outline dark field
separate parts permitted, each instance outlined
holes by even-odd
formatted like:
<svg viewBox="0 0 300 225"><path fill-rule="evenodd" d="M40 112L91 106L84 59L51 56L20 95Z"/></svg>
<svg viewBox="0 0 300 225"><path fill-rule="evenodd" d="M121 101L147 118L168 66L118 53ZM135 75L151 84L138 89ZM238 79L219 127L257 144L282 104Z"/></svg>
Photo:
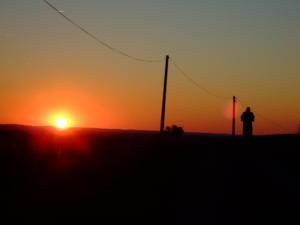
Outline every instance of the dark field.
<svg viewBox="0 0 300 225"><path fill-rule="evenodd" d="M15 126L0 126L0 196L1 214L13 219L20 218L29 222L41 216L47 221L63 217L75 222L84 217L86 225L87 221L100 222L107 218L112 222L116 220L131 222L158 224L268 224L275 222L285 224L299 224L300 196L300 178L299 149L300 137L289 135L256 137L250 140L239 138L233 140L227 136L187 135L180 137L167 136L162 137L154 133L89 129L74 129L61 132L51 128L46 128Z"/></svg>

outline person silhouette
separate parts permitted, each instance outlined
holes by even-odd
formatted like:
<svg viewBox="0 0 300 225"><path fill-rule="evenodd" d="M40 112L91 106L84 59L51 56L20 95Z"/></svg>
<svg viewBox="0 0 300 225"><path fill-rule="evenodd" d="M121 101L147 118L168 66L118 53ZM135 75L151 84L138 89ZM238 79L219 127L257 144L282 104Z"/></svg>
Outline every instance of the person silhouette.
<svg viewBox="0 0 300 225"><path fill-rule="evenodd" d="M247 107L245 112L243 112L241 116L241 120L243 123L243 136L246 137L251 137L253 134L253 128L252 124L254 121L255 117L253 113L251 111L250 107Z"/></svg>

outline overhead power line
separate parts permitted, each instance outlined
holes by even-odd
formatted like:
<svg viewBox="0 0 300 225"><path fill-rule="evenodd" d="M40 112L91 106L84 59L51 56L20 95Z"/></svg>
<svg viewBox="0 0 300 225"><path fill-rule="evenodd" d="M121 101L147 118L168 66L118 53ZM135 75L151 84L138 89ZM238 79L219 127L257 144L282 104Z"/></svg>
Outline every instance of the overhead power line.
<svg viewBox="0 0 300 225"><path fill-rule="evenodd" d="M63 11L62 11L57 8L47 0L43 0L48 6L66 20L70 23L77 28L101 45L118 54L137 61L141 62L152 63L156 63L164 61L161 59L148 59L134 56L127 53L118 49L107 43L101 40L95 35L90 32L82 26L77 23L69 17L65 15ZM197 82L182 69L174 60L170 58L170 61L179 72L184 77L191 83L197 87L199 89L209 95L218 99L223 100L231 100L232 97L227 97L216 94ZM289 129L277 122L265 116L260 113L255 112L256 115L261 118L273 125L283 130L289 131L291 129ZM242 106L246 107L246 105L239 101L239 102Z"/></svg>
<svg viewBox="0 0 300 225"><path fill-rule="evenodd" d="M175 67L187 80L193 84L202 91L206 92L207 94L216 98L224 100L228 100L232 98L230 97L226 97L218 95L212 92L208 89L204 87L197 82L193 79L176 64L173 59L170 59L172 63ZM257 116L273 125L273 126L281 129L287 131L291 130L272 119L271 119L260 113L256 112L255 113ZM248 107L242 102L238 100L241 106Z"/></svg>
<svg viewBox="0 0 300 225"><path fill-rule="evenodd" d="M230 97L226 97L218 95L201 85L193 79L185 72L181 68L181 67L177 66L179 65L175 63L173 59L170 59L172 63L175 67L180 73L182 75L191 83L197 87L199 89L209 95L216 98L224 100L229 100L232 98Z"/></svg>
<svg viewBox="0 0 300 225"><path fill-rule="evenodd" d="M95 35L90 32L82 26L77 23L73 20L64 14L63 11L60 10L48 1L47 0L43 0L50 8L56 12L66 20L73 25L83 32L91 38L103 46L114 52L118 54L132 59L137 61L151 63L155 63L163 61L160 59L147 59L139 57L134 56L127 53L118 49L107 43L101 40Z"/></svg>

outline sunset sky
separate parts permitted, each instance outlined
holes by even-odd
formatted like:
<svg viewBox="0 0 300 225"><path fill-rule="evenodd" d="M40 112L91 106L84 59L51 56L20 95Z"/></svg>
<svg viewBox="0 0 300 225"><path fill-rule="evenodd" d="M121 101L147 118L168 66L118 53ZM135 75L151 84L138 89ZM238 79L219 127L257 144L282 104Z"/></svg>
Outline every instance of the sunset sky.
<svg viewBox="0 0 300 225"><path fill-rule="evenodd" d="M138 57L164 59L167 54L195 81L215 94L225 97L235 95L243 104L240 108L239 114L248 104L256 114L254 133L296 133L300 119L300 0L116 0L48 0L65 14L103 41L127 53ZM35 125L49 125L54 115L63 114L68 117L72 126L109 128L159 130L164 69L164 63L146 63L133 60L117 54L100 45L94 40L65 20L41 0L0 0L0 123L11 123ZM230 100L222 100L209 95L195 86L179 73L174 66L170 63L166 116L166 125L178 124L188 131L223 133L231 133L230 108ZM268 120L274 121L287 129L283 129ZM240 121L237 125L240 134L241 128Z"/></svg>

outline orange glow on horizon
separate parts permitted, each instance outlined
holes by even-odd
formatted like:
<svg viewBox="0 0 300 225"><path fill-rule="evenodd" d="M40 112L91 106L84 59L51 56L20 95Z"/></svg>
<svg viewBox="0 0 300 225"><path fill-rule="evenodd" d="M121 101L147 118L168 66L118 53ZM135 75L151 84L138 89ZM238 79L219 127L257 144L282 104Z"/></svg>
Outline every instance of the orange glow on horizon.
<svg viewBox="0 0 300 225"><path fill-rule="evenodd" d="M233 116L233 104L231 101L229 104L228 102L224 109L224 117L228 120L232 120ZM240 105L237 101L236 106L236 118L238 121L240 117L240 113L241 114L243 110L242 110Z"/></svg>
<svg viewBox="0 0 300 225"><path fill-rule="evenodd" d="M159 101L138 101L141 96L134 94L132 98L129 94L118 95L105 90L100 96L89 90L82 87L64 85L64 87L50 87L34 91L26 96L22 99L16 99L16 104L12 105L9 111L1 114L2 121L17 124L24 124L36 126L52 126L61 133L68 133L74 127L86 127L116 129L158 130L160 115L160 105L155 103ZM232 106L232 102L228 101L224 103L203 100L200 105L192 104L184 98L182 100L170 101L166 115L166 125L170 125L175 124L183 127L185 131L211 133L231 133ZM296 131L296 125L293 131L292 120L297 120L298 114L290 112L288 119L282 116L285 112L279 110L275 111L268 107L264 108L260 105L251 107L256 116L256 111L261 112L268 117L283 124L288 120L291 128L291 133ZM288 132L275 126L257 115L254 124L254 134L264 134L283 133ZM236 108L236 124L237 134L241 133L242 127L240 116L245 109L237 103ZM57 121L61 117L67 121L67 128L59 128L58 123L62 123ZM176 93L169 99L180 99ZM151 110L140 110L143 108L151 108Z"/></svg>

